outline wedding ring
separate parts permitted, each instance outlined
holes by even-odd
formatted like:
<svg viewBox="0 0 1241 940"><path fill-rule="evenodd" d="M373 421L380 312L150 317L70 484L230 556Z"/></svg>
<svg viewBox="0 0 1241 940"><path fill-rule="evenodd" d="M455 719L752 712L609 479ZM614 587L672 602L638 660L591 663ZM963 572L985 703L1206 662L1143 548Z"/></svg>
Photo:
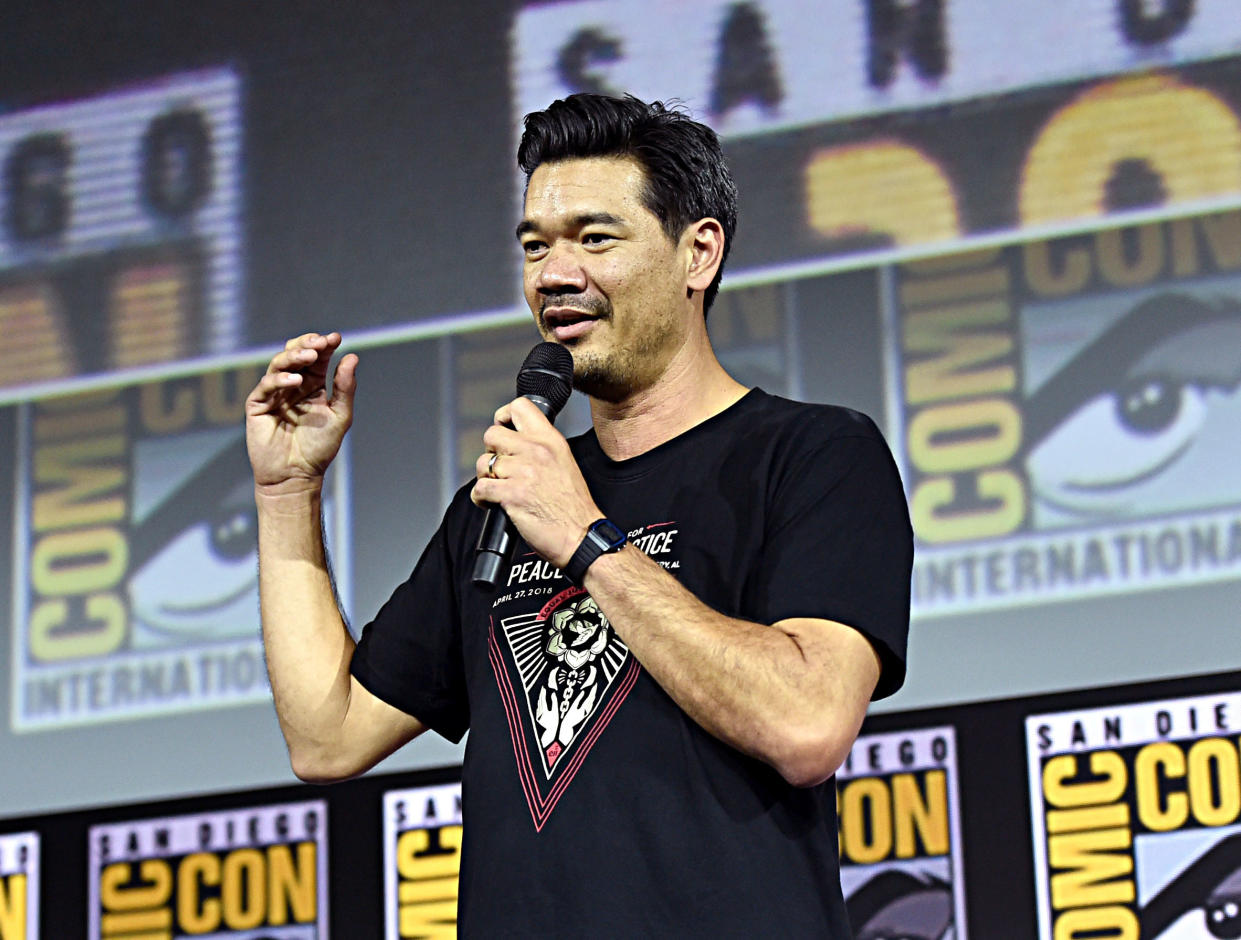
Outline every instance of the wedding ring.
<svg viewBox="0 0 1241 940"><path fill-rule="evenodd" d="M495 467L500 455L499 453L493 453L487 464L487 476L492 479L498 479L498 476L495 471Z"/></svg>

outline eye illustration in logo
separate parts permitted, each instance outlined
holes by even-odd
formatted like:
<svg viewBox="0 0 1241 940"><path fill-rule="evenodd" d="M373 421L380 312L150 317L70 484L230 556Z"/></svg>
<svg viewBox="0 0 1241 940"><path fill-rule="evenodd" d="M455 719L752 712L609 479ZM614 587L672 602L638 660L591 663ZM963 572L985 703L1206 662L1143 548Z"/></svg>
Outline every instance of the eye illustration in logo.
<svg viewBox="0 0 1241 940"><path fill-rule="evenodd" d="M1152 940L1236 940L1241 937L1241 833L1236 833L1219 841L1184 868L1145 904L1140 916L1140 936Z"/></svg>
<svg viewBox="0 0 1241 940"><path fill-rule="evenodd" d="M932 875L921 877L898 870L891 869L880 872L847 897L846 907L856 940L953 940L955 932L953 921L953 900L950 885Z"/></svg>
<svg viewBox="0 0 1241 940"><path fill-rule="evenodd" d="M1026 466L1034 495L1033 515L1039 528L1124 519L1241 502L1241 475L1228 471L1241 461L1241 304L1230 299L1208 303L1186 294L1166 293L1145 300L1113 324L1042 385L1028 401Z"/></svg>
<svg viewBox="0 0 1241 940"><path fill-rule="evenodd" d="M205 431L165 441L140 443L136 449L135 518L131 538L131 575L129 586L135 648L180 644L188 640L211 640L257 635L257 526L250 473L243 442L234 431L222 432Z"/></svg>

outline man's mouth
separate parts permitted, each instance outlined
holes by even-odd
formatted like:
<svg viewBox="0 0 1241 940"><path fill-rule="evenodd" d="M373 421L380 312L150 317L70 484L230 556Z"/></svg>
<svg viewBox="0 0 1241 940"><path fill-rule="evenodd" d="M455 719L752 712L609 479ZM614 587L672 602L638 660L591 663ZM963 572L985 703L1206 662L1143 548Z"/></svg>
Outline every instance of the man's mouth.
<svg viewBox="0 0 1241 940"><path fill-rule="evenodd" d="M591 330L594 323L598 318L595 314L581 309L566 307L546 308L541 312L541 318L546 330L560 340L573 339L584 335Z"/></svg>

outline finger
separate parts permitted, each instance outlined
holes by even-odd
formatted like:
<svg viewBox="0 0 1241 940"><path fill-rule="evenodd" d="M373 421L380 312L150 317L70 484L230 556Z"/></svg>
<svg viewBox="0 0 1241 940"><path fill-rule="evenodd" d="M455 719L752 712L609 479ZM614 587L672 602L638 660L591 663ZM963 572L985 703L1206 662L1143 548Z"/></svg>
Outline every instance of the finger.
<svg viewBox="0 0 1241 940"><path fill-rule="evenodd" d="M536 431L542 428L552 426L543 413L532 401L520 396L508 405L510 419L513 427L518 431Z"/></svg>
<svg viewBox="0 0 1241 940"><path fill-rule="evenodd" d="M269 372L262 377L250 394L247 400L252 405L259 406L251 413L261 413L269 409L280 394L290 388L294 388L301 385L304 377L299 373L279 372Z"/></svg>
<svg viewBox="0 0 1241 940"><path fill-rule="evenodd" d="M351 417L353 408L354 395L356 390L356 374L359 357L355 354L351 353L344 356L338 364L333 379L333 392L331 402L331 407L340 414L346 417Z"/></svg>
<svg viewBox="0 0 1241 940"><path fill-rule="evenodd" d="M497 505L499 501L496 486L500 481L484 477L475 481L470 495L471 501L478 506Z"/></svg>
<svg viewBox="0 0 1241 940"><path fill-rule="evenodd" d="M511 427L496 424L490 426L483 434L484 449L490 452L509 454L517 453L521 446L521 435Z"/></svg>
<svg viewBox="0 0 1241 940"><path fill-rule="evenodd" d="M510 407L509 403L498 408L494 414L493 419L495 424L511 426Z"/></svg>
<svg viewBox="0 0 1241 940"><path fill-rule="evenodd" d="M301 371L312 365L318 360L319 354L315 349L299 348L287 350L278 353L269 363L268 372L284 372Z"/></svg>
<svg viewBox="0 0 1241 940"><path fill-rule="evenodd" d="M341 341L341 334L335 331L328 334L322 334L314 332L305 333L288 340L285 345L285 350L290 350L302 348L312 348L318 350L328 349L333 350L338 347Z"/></svg>
<svg viewBox="0 0 1241 940"><path fill-rule="evenodd" d="M496 479L501 478L501 466L503 455L492 452L484 452L476 461L476 478L481 479Z"/></svg>

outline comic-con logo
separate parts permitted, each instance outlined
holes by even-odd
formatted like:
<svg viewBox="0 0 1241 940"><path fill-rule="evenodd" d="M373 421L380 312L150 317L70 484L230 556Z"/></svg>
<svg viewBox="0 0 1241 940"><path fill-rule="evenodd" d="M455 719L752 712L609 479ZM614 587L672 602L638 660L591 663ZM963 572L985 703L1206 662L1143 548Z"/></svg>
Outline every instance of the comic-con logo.
<svg viewBox="0 0 1241 940"><path fill-rule="evenodd" d="M1027 721L1035 834L1036 873L1042 935L1049 938L1112 937L1151 940L1180 940L1241 937L1241 740L1232 725L1241 697L1233 694L1214 698L1184 699L1031 718Z"/></svg>
<svg viewBox="0 0 1241 940"><path fill-rule="evenodd" d="M461 785L454 783L390 791L384 794L384 837L385 919L387 940L405 938L455 935L462 828Z"/></svg>
<svg viewBox="0 0 1241 940"><path fill-rule="evenodd" d="M920 552L914 570L913 603L924 614L1222 579L1241 575L1241 476L1218 472L1241 452L1241 212L1113 230L903 265L889 321L900 362L892 387L893 414Z"/></svg>
<svg viewBox="0 0 1241 940"><path fill-rule="evenodd" d="M200 814L91 827L90 838L90 940L112 940L141 934L152 938L210 934L213 938L315 940L326 936L327 872L326 839L326 803L314 802Z"/></svg>
<svg viewBox="0 0 1241 940"><path fill-rule="evenodd" d="M851 925L858 940L888 940L895 937L923 937L935 940L965 940L963 866L959 826L954 729L947 727L859 736L837 775L837 800L840 835L841 881Z"/></svg>
<svg viewBox="0 0 1241 940"><path fill-rule="evenodd" d="M493 622L490 638L491 660L504 703L518 758L518 768L536 826L540 828L592 747L632 688L638 673L637 664L594 599L581 588L561 590L538 611L501 618L498 633Z"/></svg>
<svg viewBox="0 0 1241 940"><path fill-rule="evenodd" d="M13 724L22 730L261 700L270 696L257 624L257 528L249 466L239 425L244 398L258 375L254 368L239 369L42 401L23 408L19 455L20 493L15 531L18 622L17 654L13 660ZM333 493L324 503L329 519L342 501Z"/></svg>
<svg viewBox="0 0 1241 940"><path fill-rule="evenodd" d="M0 835L0 940L37 940L39 933L39 834L34 832Z"/></svg>

